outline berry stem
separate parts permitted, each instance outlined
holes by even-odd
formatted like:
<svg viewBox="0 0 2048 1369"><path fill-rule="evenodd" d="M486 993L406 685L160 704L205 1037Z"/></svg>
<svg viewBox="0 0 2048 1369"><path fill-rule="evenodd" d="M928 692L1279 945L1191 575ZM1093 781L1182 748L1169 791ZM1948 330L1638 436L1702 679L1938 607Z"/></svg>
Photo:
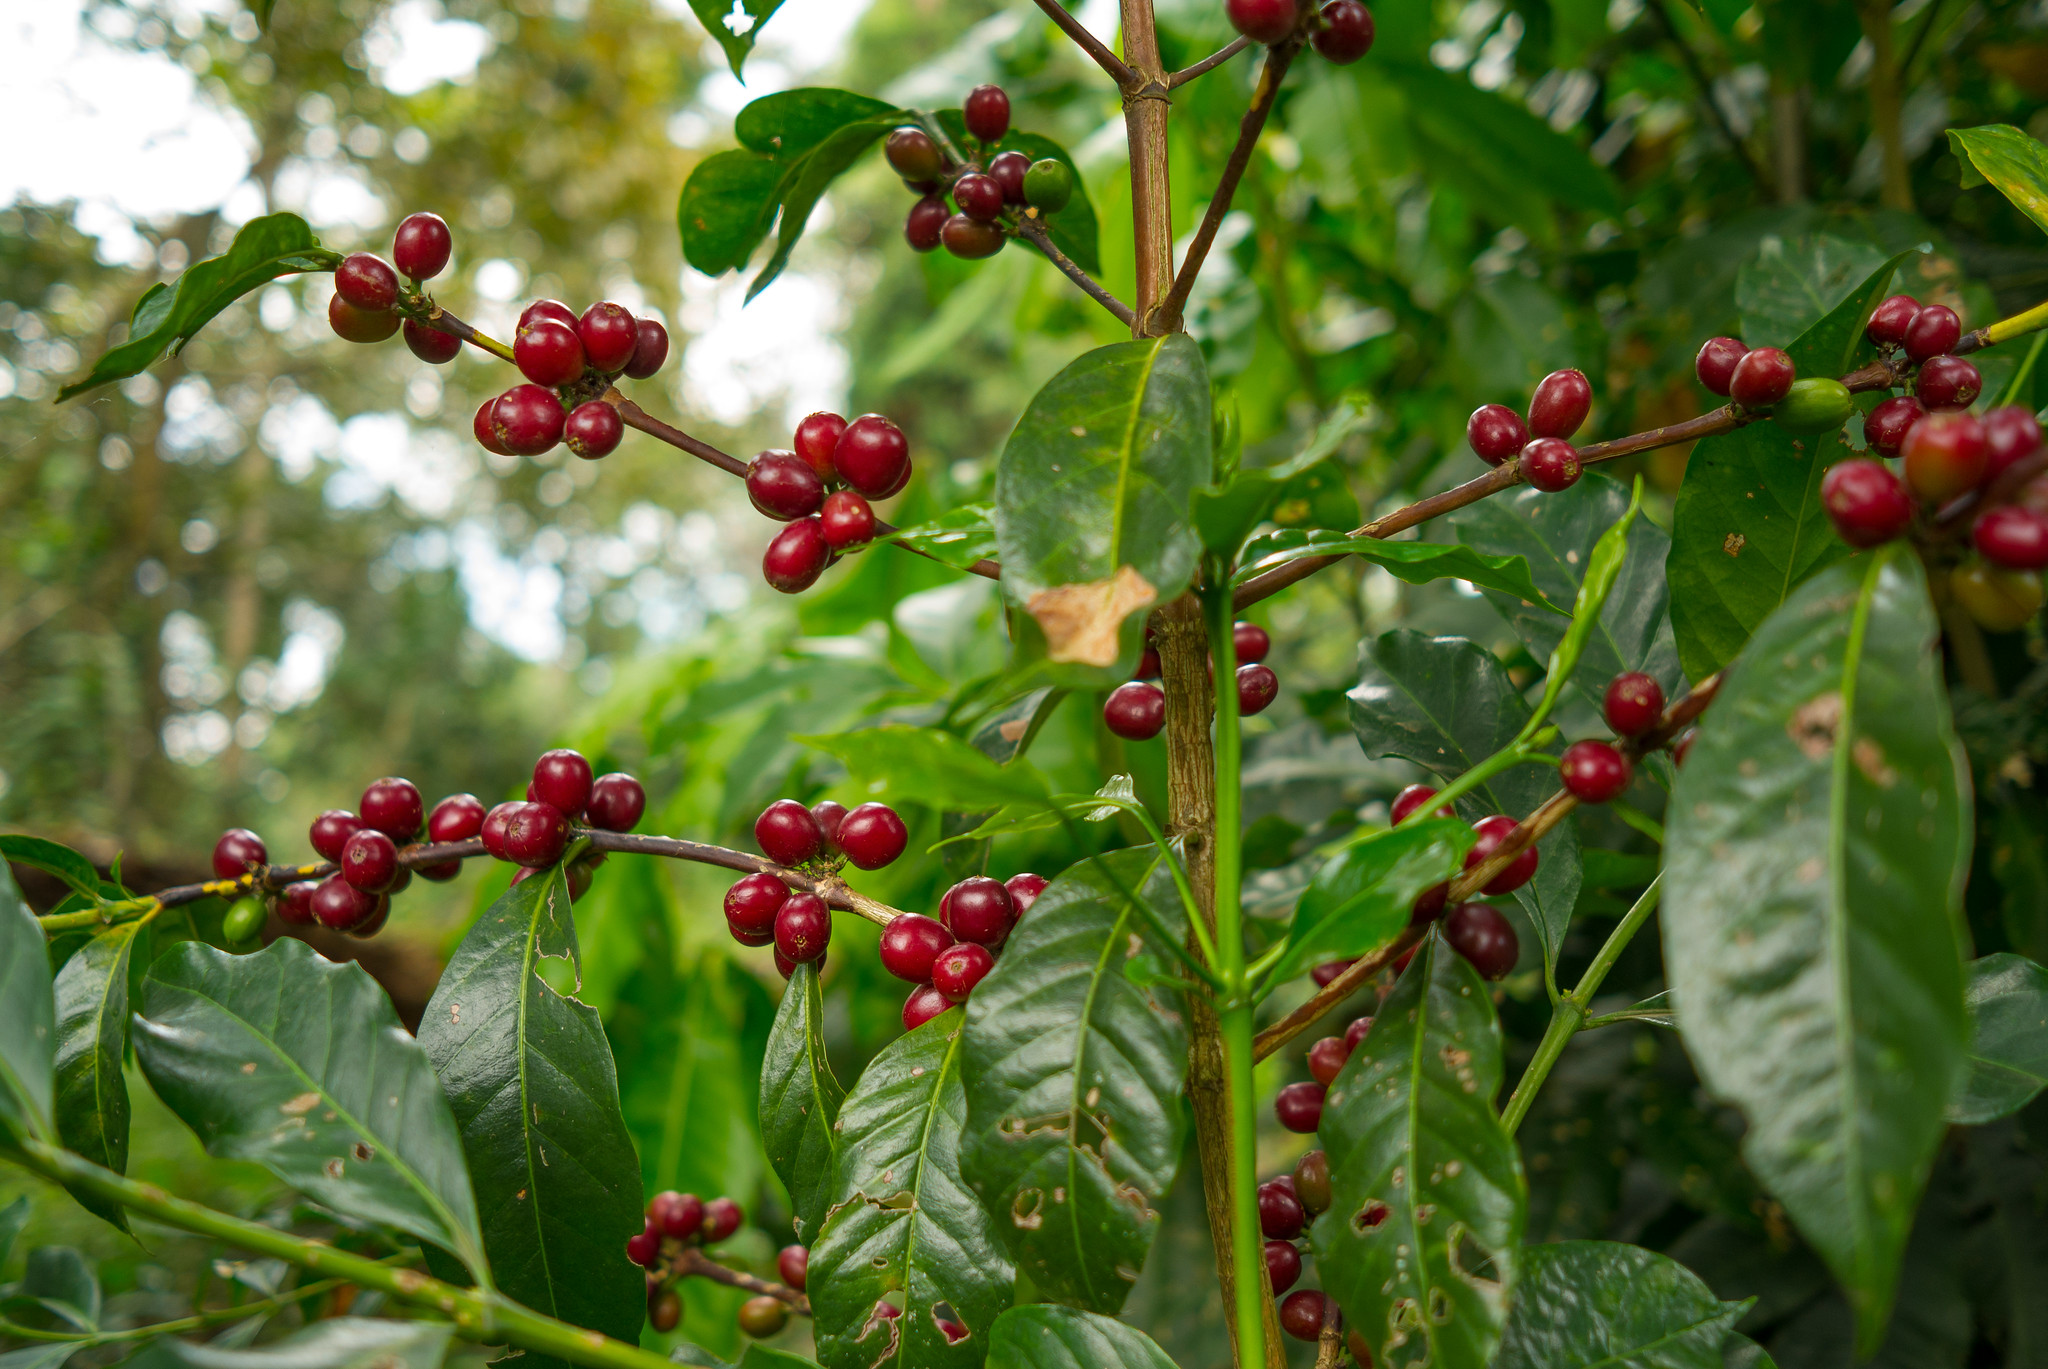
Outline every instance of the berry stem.
<svg viewBox="0 0 2048 1369"><path fill-rule="evenodd" d="M813 1311L806 1295L795 1288L733 1269L711 1258L694 1246L685 1247L680 1257L670 1266L675 1275L686 1277L701 1277L755 1294L776 1298L785 1303L798 1315L811 1316Z"/></svg>
<svg viewBox="0 0 2048 1369"><path fill-rule="evenodd" d="M1032 243L1064 274L1068 276L1081 290L1099 303L1127 327L1135 327L1135 313L1062 252L1052 241L1045 225L1037 216L1037 210L1029 210L1020 218L1016 228L1017 235Z"/></svg>
<svg viewBox="0 0 2048 1369"><path fill-rule="evenodd" d="M748 476L748 464L725 452L649 415L639 406L612 388L604 396L605 401L613 404L625 424L690 454L743 480Z"/></svg>
<svg viewBox="0 0 2048 1369"><path fill-rule="evenodd" d="M1057 0L1037 0L1038 6L1060 29L1116 82L1120 89L1129 90L1137 83L1137 75Z"/></svg>
<svg viewBox="0 0 2048 1369"><path fill-rule="evenodd" d="M507 362L515 362L513 348L483 333L437 304L433 304L431 308L411 316L424 325L453 336Z"/></svg>
<svg viewBox="0 0 2048 1369"><path fill-rule="evenodd" d="M1169 89L1176 89L1230 60L1251 46L1252 41L1248 36L1240 35L1225 47L1186 68L1171 74L1168 80Z"/></svg>

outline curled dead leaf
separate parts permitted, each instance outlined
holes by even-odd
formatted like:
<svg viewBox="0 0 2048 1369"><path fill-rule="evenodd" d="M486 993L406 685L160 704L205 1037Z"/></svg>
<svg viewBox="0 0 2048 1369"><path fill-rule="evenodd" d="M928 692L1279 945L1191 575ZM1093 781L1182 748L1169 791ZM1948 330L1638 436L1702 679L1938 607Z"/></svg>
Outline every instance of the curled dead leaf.
<svg viewBox="0 0 2048 1369"><path fill-rule="evenodd" d="M1099 667L1114 665L1118 657L1118 627L1129 614L1157 602L1157 590L1132 567L1124 564L1109 580L1056 586L1035 592L1025 604L1047 638L1049 660L1058 663L1076 663Z"/></svg>

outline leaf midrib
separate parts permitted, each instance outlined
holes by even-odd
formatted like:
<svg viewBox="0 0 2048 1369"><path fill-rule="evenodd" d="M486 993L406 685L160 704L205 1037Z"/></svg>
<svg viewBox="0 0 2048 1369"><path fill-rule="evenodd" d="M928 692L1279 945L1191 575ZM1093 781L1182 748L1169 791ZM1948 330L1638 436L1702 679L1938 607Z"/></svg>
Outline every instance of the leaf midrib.
<svg viewBox="0 0 2048 1369"><path fill-rule="evenodd" d="M107 1129L106 1121L111 1115L108 1090L105 1083L108 1073L104 1066L104 1023L108 1015L108 1005L117 979L125 987L128 961L135 934L141 923L126 924L125 935L112 966L102 982L98 1008L90 1017L93 1027L93 1042L90 1052L90 1086L95 1118L103 1137ZM110 1160L114 1158L110 1145L106 1153Z"/></svg>
<svg viewBox="0 0 2048 1369"><path fill-rule="evenodd" d="M1111 571L1122 564L1121 537L1138 427L1152 375L1169 334L1158 338L1144 358L1137 385L1133 388L1124 434L1119 446L1117 487L1113 507L1111 532L1109 548Z"/></svg>
<svg viewBox="0 0 2048 1369"><path fill-rule="evenodd" d="M914 1259L918 1225L925 1218L924 1185L929 1167L929 1147L946 1082L953 1070L964 1036L964 1022L953 1031L935 1075L917 1145L917 1175L911 1187L912 1205L904 1236L903 1259L905 1305L902 1316L905 1323L904 1334L898 1338L895 1360L901 1366L909 1349L909 1325L914 1312L910 1305L910 1274Z"/></svg>
<svg viewBox="0 0 2048 1369"><path fill-rule="evenodd" d="M1405 1212L1414 1254L1414 1281L1421 1295L1417 1305L1427 1308L1429 1291L1433 1286L1416 1205L1423 1181L1417 1158L1421 1133L1420 1101L1424 1043L1428 1034L1428 1008L1439 949L1439 937L1432 935L1426 941L1422 970L1410 1058L1406 1107L1405 1148L1412 1178ZM1425 1315L1421 1319L1431 1364L1441 1363L1442 1356L1433 1317Z"/></svg>

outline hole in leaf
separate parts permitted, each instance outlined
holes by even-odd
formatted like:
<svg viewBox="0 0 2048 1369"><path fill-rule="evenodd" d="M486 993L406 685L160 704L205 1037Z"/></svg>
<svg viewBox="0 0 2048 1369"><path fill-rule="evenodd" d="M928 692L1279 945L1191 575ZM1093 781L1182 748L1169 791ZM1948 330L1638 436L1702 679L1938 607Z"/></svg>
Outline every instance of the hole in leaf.
<svg viewBox="0 0 2048 1369"><path fill-rule="evenodd" d="M1386 1203L1376 1199L1368 1199L1352 1220L1356 1230L1362 1234L1370 1232L1382 1225L1390 1214L1390 1209Z"/></svg>

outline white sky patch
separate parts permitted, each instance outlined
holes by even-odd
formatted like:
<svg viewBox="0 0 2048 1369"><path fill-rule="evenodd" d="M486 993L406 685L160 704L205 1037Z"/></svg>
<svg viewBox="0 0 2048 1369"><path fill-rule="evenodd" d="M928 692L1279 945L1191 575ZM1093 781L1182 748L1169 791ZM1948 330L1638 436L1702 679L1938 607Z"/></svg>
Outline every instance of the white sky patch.
<svg viewBox="0 0 2048 1369"><path fill-rule="evenodd" d="M480 631L524 659L535 662L553 661L562 654L566 638L559 610L564 588L563 576L555 566L507 558L486 526L469 520L456 529L454 543L459 578L469 602L471 620Z"/></svg>
<svg viewBox="0 0 2048 1369"><path fill-rule="evenodd" d="M415 430L403 416L392 412L355 415L340 425L337 446L341 468L329 480L323 491L328 504L341 508L372 508L390 492L423 517L442 518L452 511L460 494L477 472L474 443L465 444L440 429Z"/></svg>
<svg viewBox="0 0 2048 1369"><path fill-rule="evenodd" d="M691 339L683 351L683 393L688 408L730 425L739 425L779 400L787 426L793 427L805 414L842 403L848 377L848 357L831 336L843 321L845 299L836 286L796 272L786 272L750 304L743 305L749 275L739 274L712 279L686 267L680 281L683 298L680 323Z"/></svg>
<svg viewBox="0 0 2048 1369"><path fill-rule="evenodd" d="M470 21L448 19L436 0L400 0L365 37L365 50L383 87L398 95L413 95L441 82L466 83L494 44L484 26Z"/></svg>

